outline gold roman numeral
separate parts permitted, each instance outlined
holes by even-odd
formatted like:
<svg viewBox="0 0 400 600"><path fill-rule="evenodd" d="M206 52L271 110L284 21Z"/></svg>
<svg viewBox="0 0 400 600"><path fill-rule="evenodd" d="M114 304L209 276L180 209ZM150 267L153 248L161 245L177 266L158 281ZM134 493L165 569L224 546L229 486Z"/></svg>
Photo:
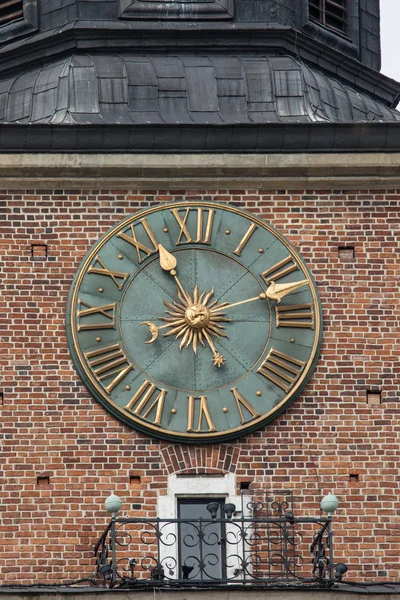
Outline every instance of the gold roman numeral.
<svg viewBox="0 0 400 600"><path fill-rule="evenodd" d="M274 265L267 270L261 273L262 277L267 284L269 284L273 281L276 281L281 278L298 269L297 265L290 255Z"/></svg>
<svg viewBox="0 0 400 600"><path fill-rule="evenodd" d="M147 380L145 380L141 386L128 403L125 408L145 420L151 412L155 409L155 414L153 422L154 425L160 425L162 417L163 409L167 390L158 388ZM154 392L159 392L159 394L153 399Z"/></svg>
<svg viewBox="0 0 400 600"><path fill-rule="evenodd" d="M211 236L215 213L215 209L196 208L188 207L184 209L175 208L171 210L180 227L179 237L175 245L179 245L189 243L194 243L211 244ZM190 211L197 211L197 224L196 235L192 237L192 235L189 230L187 223ZM209 213L208 214L204 233L204 228L205 212ZM183 219L179 212L181 210L186 210ZM181 241L183 235L186 239L185 241Z"/></svg>
<svg viewBox="0 0 400 600"><path fill-rule="evenodd" d="M85 353L85 357L96 378L103 386L106 392L110 393L119 382L125 377L128 372L134 368L129 362L125 354L118 343L97 350ZM103 381L112 379L106 386Z"/></svg>
<svg viewBox="0 0 400 600"><path fill-rule="evenodd" d="M78 298L78 305L88 307L82 310L77 310L78 327L78 331L98 329L115 329L115 316L116 302L106 305L95 307ZM79 319L92 315L101 315L107 320L100 323L89 323L81 324Z"/></svg>
<svg viewBox="0 0 400 600"><path fill-rule="evenodd" d="M275 384L286 392L293 386L306 363L288 355L273 349L271 349L267 357L257 371L259 373Z"/></svg>
<svg viewBox="0 0 400 600"><path fill-rule="evenodd" d="M238 256L240 256L243 249L248 242L251 236L257 228L257 226L253 223L252 223L243 237L238 246L233 253Z"/></svg>
<svg viewBox="0 0 400 600"><path fill-rule="evenodd" d="M285 306L275 306L276 318L276 327L293 327L314 329L314 312L311 302L306 304L301 304Z"/></svg>
<svg viewBox="0 0 400 600"><path fill-rule="evenodd" d="M198 398L194 396L188 396L188 423L187 432L191 432L194 431L194 424L196 408L196 400L200 401L199 409L199 413L197 427L196 432L200 432L204 431L202 427L203 425L203 416L205 420L209 431L217 431L213 423L208 406L206 396L202 396Z"/></svg>
<svg viewBox="0 0 400 600"><path fill-rule="evenodd" d="M120 290L121 290L126 280L129 276L129 273L124 273L120 272L112 271L104 264L98 255L94 258L94 266L97 262L102 266L100 268L93 266L89 266L88 272L91 273L107 276L111 278L118 288ZM122 279L122 282L118 281L118 280Z"/></svg>
<svg viewBox="0 0 400 600"><path fill-rule="evenodd" d="M149 256L154 253L158 251L158 243L156 238L148 223L147 219L143 218L137 223L142 225L152 245L152 248L145 245L137 240L135 229L133 224L130 225L130 231L131 235L125 232L120 232L117 236L123 239L127 242L135 247L137 252L138 262L141 263ZM144 256L140 253L143 252Z"/></svg>
<svg viewBox="0 0 400 600"><path fill-rule="evenodd" d="M232 388L231 390L234 395L239 413L241 418L241 423L243 424L261 415L252 407L236 388ZM252 415L252 418L248 419L245 418L243 413L242 406Z"/></svg>

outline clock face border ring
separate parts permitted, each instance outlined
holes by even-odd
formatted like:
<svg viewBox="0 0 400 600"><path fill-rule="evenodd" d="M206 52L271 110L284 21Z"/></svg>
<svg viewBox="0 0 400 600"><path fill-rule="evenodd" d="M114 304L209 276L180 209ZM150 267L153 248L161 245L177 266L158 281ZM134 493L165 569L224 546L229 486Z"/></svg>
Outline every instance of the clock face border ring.
<svg viewBox="0 0 400 600"><path fill-rule="evenodd" d="M208 201L183 201L157 205L145 210L132 214L115 225L97 240L83 259L74 276L67 304L67 320L66 324L68 343L75 368L86 387L96 400L111 414L130 427L143 433L157 438L180 443L191 443L206 444L230 441L251 433L265 426L286 410L298 396L307 384L317 362L321 345L323 332L322 321L322 308L316 285L312 274L304 260L294 247L273 227L259 218L254 214L232 206ZM303 373L291 391L269 412L249 423L227 431L219 431L205 434L199 433L184 433L170 432L148 424L142 425L138 419L133 423L113 401L110 397L106 396L100 386L88 376L76 338L76 332L72 316L71 308L76 305L74 298L90 263L98 252L114 235L123 230L126 226L155 212L173 208L200 208L217 209L238 214L253 223L268 231L286 247L291 255L296 259L310 283L310 290L313 298L315 311L315 334L311 352Z"/></svg>

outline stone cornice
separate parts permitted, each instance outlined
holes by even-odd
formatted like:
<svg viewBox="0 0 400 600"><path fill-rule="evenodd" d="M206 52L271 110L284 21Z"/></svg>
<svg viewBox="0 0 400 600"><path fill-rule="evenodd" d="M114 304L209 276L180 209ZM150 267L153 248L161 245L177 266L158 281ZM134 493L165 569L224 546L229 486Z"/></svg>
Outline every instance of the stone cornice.
<svg viewBox="0 0 400 600"><path fill-rule="evenodd" d="M133 189L227 189L307 189L343 189L400 188L400 153L340 154L184 154L50 154L46 153L22 154L5 153L1 156L0 173L0 188L7 189L96 188Z"/></svg>

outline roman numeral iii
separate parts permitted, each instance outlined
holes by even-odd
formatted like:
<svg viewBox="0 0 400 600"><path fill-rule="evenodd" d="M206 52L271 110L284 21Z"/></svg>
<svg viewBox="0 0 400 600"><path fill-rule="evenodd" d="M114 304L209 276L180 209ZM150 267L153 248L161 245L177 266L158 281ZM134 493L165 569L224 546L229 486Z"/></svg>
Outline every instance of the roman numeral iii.
<svg viewBox="0 0 400 600"><path fill-rule="evenodd" d="M189 207L181 209L177 208L171 209L171 211L179 225L180 229L179 236L176 245L179 245L189 243L195 243L210 244L215 213L215 209L201 208L194 208ZM196 231L190 231L188 225L188 219L191 212L197 212ZM182 236L186 237L184 241L182 241ZM182 211L185 211L182 218Z"/></svg>
<svg viewBox="0 0 400 600"><path fill-rule="evenodd" d="M276 327L293 327L314 329L314 312L311 302L306 304L302 304L283 306L275 306L276 320Z"/></svg>

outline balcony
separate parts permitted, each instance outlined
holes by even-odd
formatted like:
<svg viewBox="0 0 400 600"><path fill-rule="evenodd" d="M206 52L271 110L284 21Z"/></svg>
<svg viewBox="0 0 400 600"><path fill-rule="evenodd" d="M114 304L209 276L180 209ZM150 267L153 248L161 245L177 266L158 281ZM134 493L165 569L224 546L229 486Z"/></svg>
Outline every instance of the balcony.
<svg viewBox="0 0 400 600"><path fill-rule="evenodd" d="M99 583L109 588L142 589L158 587L201 587L242 586L295 588L308 587L328 588L340 580L348 568L342 563L335 564L333 550L332 512L336 506L324 504L325 500L332 500L328 495L321 504L328 516L300 517L295 516L292 493L285 491L268 494L261 499L242 494L239 507L231 503L224 504L223 499L210 501L201 498L196 501L182 500L177 519L149 518L122 518L117 516L119 507L111 502L107 509L114 515L94 548Z"/></svg>

